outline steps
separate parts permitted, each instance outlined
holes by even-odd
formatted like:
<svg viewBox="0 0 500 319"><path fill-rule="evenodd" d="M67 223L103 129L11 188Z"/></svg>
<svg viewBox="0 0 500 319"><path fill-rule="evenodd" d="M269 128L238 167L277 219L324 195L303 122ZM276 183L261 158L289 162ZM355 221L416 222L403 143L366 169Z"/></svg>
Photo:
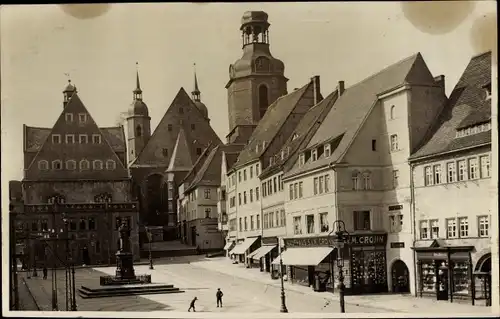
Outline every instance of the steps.
<svg viewBox="0 0 500 319"><path fill-rule="evenodd" d="M86 286L82 286L78 290L80 297L84 299L95 298L113 297L118 296L139 295L156 294L160 294L183 293L184 291L178 288L173 285L165 284L139 284L135 285L107 286L103 286L92 288Z"/></svg>

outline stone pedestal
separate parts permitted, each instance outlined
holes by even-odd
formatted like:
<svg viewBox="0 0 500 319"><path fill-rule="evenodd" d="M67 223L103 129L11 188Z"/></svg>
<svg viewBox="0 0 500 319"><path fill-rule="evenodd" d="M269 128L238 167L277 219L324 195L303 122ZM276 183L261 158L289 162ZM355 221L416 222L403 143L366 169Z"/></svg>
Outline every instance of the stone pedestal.
<svg viewBox="0 0 500 319"><path fill-rule="evenodd" d="M117 263L117 267L115 275L117 280L131 280L136 279L135 273L133 265L133 254L129 252L119 251L116 253Z"/></svg>

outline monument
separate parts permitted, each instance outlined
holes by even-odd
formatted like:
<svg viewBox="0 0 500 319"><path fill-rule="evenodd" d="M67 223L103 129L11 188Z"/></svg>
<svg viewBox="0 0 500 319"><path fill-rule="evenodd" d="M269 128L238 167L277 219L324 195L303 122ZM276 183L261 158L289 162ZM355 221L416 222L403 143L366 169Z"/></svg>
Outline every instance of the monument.
<svg viewBox="0 0 500 319"><path fill-rule="evenodd" d="M131 231L129 226L127 223L123 222L119 228L120 242L120 247L116 254L117 267L115 276L116 280L124 282L137 281L133 265L133 255L131 251L130 238L130 233Z"/></svg>

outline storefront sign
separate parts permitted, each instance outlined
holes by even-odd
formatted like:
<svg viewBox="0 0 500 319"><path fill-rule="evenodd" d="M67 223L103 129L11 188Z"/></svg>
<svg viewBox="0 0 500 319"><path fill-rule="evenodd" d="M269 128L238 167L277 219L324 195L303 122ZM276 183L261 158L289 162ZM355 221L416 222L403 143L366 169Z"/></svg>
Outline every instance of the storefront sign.
<svg viewBox="0 0 500 319"><path fill-rule="evenodd" d="M401 210L403 209L403 205L392 205L388 207L389 212L390 211L394 211Z"/></svg>
<svg viewBox="0 0 500 319"><path fill-rule="evenodd" d="M261 244L264 245L277 245L278 243L278 238L276 237L263 237L261 240Z"/></svg>
<svg viewBox="0 0 500 319"><path fill-rule="evenodd" d="M333 247L337 245L336 241L334 236L327 237L326 235L322 237L298 238L293 238L285 239L285 243L286 247L311 247L326 246ZM351 246L373 246L386 245L387 239L387 234L371 234L369 235L349 235L349 236L345 244Z"/></svg>
<svg viewBox="0 0 500 319"><path fill-rule="evenodd" d="M390 245L391 248L404 248L405 246L404 242L391 242Z"/></svg>

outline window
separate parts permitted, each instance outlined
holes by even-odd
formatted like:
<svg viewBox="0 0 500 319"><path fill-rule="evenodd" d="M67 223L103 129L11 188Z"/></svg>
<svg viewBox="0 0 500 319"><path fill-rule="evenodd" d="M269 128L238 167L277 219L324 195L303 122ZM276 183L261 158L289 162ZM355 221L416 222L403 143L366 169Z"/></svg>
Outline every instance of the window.
<svg viewBox="0 0 500 319"><path fill-rule="evenodd" d="M315 150L312 150L312 161L316 161L318 156L317 155L317 149L313 149Z"/></svg>
<svg viewBox="0 0 500 319"><path fill-rule="evenodd" d="M320 176L318 179L318 192L319 194L323 194L324 190L324 176Z"/></svg>
<svg viewBox="0 0 500 319"><path fill-rule="evenodd" d="M88 142L88 136L85 134L80 134L79 137L79 143L82 144L87 144Z"/></svg>
<svg viewBox="0 0 500 319"><path fill-rule="evenodd" d="M137 125L136 128L136 135L137 137L141 137L142 135L142 127L139 125Z"/></svg>
<svg viewBox="0 0 500 319"><path fill-rule="evenodd" d="M456 238L457 236L457 230L456 219L452 218L453 219L446 219L447 234L447 238Z"/></svg>
<svg viewBox="0 0 500 319"><path fill-rule="evenodd" d="M106 163L106 169L108 170L112 170L116 169L116 162L113 160L107 160Z"/></svg>
<svg viewBox="0 0 500 319"><path fill-rule="evenodd" d="M254 230L254 216L250 216L250 230Z"/></svg>
<svg viewBox="0 0 500 319"><path fill-rule="evenodd" d="M393 188L397 188L399 185L399 170L393 170L392 172Z"/></svg>
<svg viewBox="0 0 500 319"><path fill-rule="evenodd" d="M278 191L282 191L283 190L283 186L282 177L280 174L277 178L278 187Z"/></svg>
<svg viewBox="0 0 500 319"><path fill-rule="evenodd" d="M481 173L481 178L486 178L490 177L490 159L489 155L485 155L487 156L482 156L480 157Z"/></svg>
<svg viewBox="0 0 500 319"><path fill-rule="evenodd" d="M403 215L400 213L394 213L389 215L390 227L390 232L393 233L397 233L402 231L403 225Z"/></svg>
<svg viewBox="0 0 500 319"><path fill-rule="evenodd" d="M76 161L74 160L70 160L66 161L66 169L69 170L75 170L76 168Z"/></svg>
<svg viewBox="0 0 500 319"><path fill-rule="evenodd" d="M391 120L395 119L395 105L392 105L390 108L390 118Z"/></svg>
<svg viewBox="0 0 500 319"><path fill-rule="evenodd" d="M263 216L263 229L267 229L268 227L268 213L264 213Z"/></svg>
<svg viewBox="0 0 500 319"><path fill-rule="evenodd" d="M252 165L249 169L250 178L253 178L253 167Z"/></svg>
<svg viewBox="0 0 500 319"><path fill-rule="evenodd" d="M323 232L328 232L329 230L328 217L328 213L326 212L319 214L320 220L320 231Z"/></svg>
<svg viewBox="0 0 500 319"><path fill-rule="evenodd" d="M39 221L33 221L32 224L31 230L34 231L38 231L38 225L39 227L38 222Z"/></svg>
<svg viewBox="0 0 500 319"><path fill-rule="evenodd" d="M43 160L42 160L38 162L38 166L39 170L48 170L49 167L48 162L49 161Z"/></svg>
<svg viewBox="0 0 500 319"><path fill-rule="evenodd" d="M244 217L244 230L247 231L248 229L248 221L247 217Z"/></svg>
<svg viewBox="0 0 500 319"><path fill-rule="evenodd" d="M211 190L209 189L205 189L204 192L204 198L206 199L210 199L211 197Z"/></svg>
<svg viewBox="0 0 500 319"><path fill-rule="evenodd" d="M273 193L272 181L271 179L267 181L267 185L268 195L272 195Z"/></svg>
<svg viewBox="0 0 500 319"><path fill-rule="evenodd" d="M163 148L162 151L163 158L164 157L168 157L168 149L167 148Z"/></svg>
<svg viewBox="0 0 500 319"><path fill-rule="evenodd" d="M65 118L66 122L73 122L73 114L71 113L65 113Z"/></svg>
<svg viewBox="0 0 500 319"><path fill-rule="evenodd" d="M431 238L435 239L439 238L439 221L437 220L432 220L430 221L431 233Z"/></svg>
<svg viewBox="0 0 500 319"><path fill-rule="evenodd" d="M83 218L81 218L79 222L79 230L86 230L86 220Z"/></svg>
<svg viewBox="0 0 500 319"><path fill-rule="evenodd" d="M247 193L245 190L243 193L243 204L247 204Z"/></svg>
<svg viewBox="0 0 500 319"><path fill-rule="evenodd" d="M302 227L301 220L301 216L298 216L293 218L294 235L298 235L302 234Z"/></svg>
<svg viewBox="0 0 500 319"><path fill-rule="evenodd" d="M239 231L241 232L243 230L242 225L242 219L240 216L239 221Z"/></svg>
<svg viewBox="0 0 500 319"><path fill-rule="evenodd" d="M371 143L372 147L372 151L376 151L376 140L374 139L372 139L372 145Z"/></svg>
<svg viewBox="0 0 500 319"><path fill-rule="evenodd" d="M80 170L88 170L90 165L88 160L82 159L79 164L80 168Z"/></svg>
<svg viewBox="0 0 500 319"><path fill-rule="evenodd" d="M255 198L258 202L259 198L259 194L260 196L259 191L259 187L256 187L255 192Z"/></svg>
<svg viewBox="0 0 500 319"><path fill-rule="evenodd" d="M313 180L313 194L316 195L318 194L318 187L319 181L317 177L316 176Z"/></svg>
<svg viewBox="0 0 500 319"><path fill-rule="evenodd" d="M458 161L458 181L463 181L468 178L467 177L466 174L467 174L466 167L466 162L465 160L462 160Z"/></svg>
<svg viewBox="0 0 500 319"><path fill-rule="evenodd" d="M433 166L434 180L434 184L440 184L441 182L441 165L439 164Z"/></svg>
<svg viewBox="0 0 500 319"><path fill-rule="evenodd" d="M425 186L429 186L434 184L433 177L432 167L431 166L427 166L424 168L425 172Z"/></svg>
<svg viewBox="0 0 500 319"><path fill-rule="evenodd" d="M423 221L420 221L420 239L429 239L429 225L427 220Z"/></svg>
<svg viewBox="0 0 500 319"><path fill-rule="evenodd" d="M329 188L330 186L330 177L329 175L325 175L324 178L324 187L325 193L327 193L331 190Z"/></svg>
<svg viewBox="0 0 500 319"><path fill-rule="evenodd" d="M46 220L41 220L41 230L44 231L48 231L48 221Z"/></svg>
<svg viewBox="0 0 500 319"><path fill-rule="evenodd" d="M80 113L78 114L79 120L79 122L82 123L86 123L87 121L87 114L85 113Z"/></svg>
<svg viewBox="0 0 500 319"><path fill-rule="evenodd" d="M75 138L74 134L66 134L65 137L65 143L68 144L74 144L75 142Z"/></svg>
<svg viewBox="0 0 500 319"><path fill-rule="evenodd" d="M489 235L489 220L488 216L478 216L478 233L479 237L488 237Z"/></svg>
<svg viewBox="0 0 500 319"><path fill-rule="evenodd" d="M290 200L296 199L294 197L293 187L293 184L290 184L289 187L289 196Z"/></svg>
<svg viewBox="0 0 500 319"><path fill-rule="evenodd" d="M200 148L196 148L196 152L197 156L200 156L202 153L202 149Z"/></svg>
<svg viewBox="0 0 500 319"><path fill-rule="evenodd" d="M205 218L211 218L211 208L205 208Z"/></svg>
<svg viewBox="0 0 500 319"><path fill-rule="evenodd" d="M183 114L184 112L183 108L181 106L178 110L179 115L180 114Z"/></svg>
<svg viewBox="0 0 500 319"><path fill-rule="evenodd" d="M358 190L359 188L359 173L355 171L355 172L352 173L352 189L354 190Z"/></svg>
<svg viewBox="0 0 500 319"><path fill-rule="evenodd" d="M95 230L96 228L95 219L91 217L91 218L88 219L88 229L91 230Z"/></svg>
<svg viewBox="0 0 500 319"><path fill-rule="evenodd" d="M268 89L267 86L263 85L260 85L259 88L259 104L260 118L262 118L267 110L267 109L269 105L268 93Z"/></svg>
<svg viewBox="0 0 500 319"><path fill-rule="evenodd" d="M259 164L256 164L255 167L255 174L258 175L259 175L260 171L259 173Z"/></svg>
<svg viewBox="0 0 500 319"><path fill-rule="evenodd" d="M256 215L256 229L260 229L260 215Z"/></svg>
<svg viewBox="0 0 500 319"><path fill-rule="evenodd" d="M476 158L471 158L468 160L469 168L469 179L475 179L479 178L479 174L478 159Z"/></svg>
<svg viewBox="0 0 500 319"><path fill-rule="evenodd" d="M363 175L363 184L364 190L370 190L371 188L371 177L369 172L365 172Z"/></svg>
<svg viewBox="0 0 500 319"><path fill-rule="evenodd" d="M273 193L279 192L278 191L278 187L276 186L278 186L276 177L274 177L273 180Z"/></svg>
<svg viewBox="0 0 500 319"><path fill-rule="evenodd" d="M52 137L52 143L55 144L60 144L61 142L61 135L57 134L53 134Z"/></svg>
<svg viewBox="0 0 500 319"><path fill-rule="evenodd" d="M77 225L75 221L74 220L70 220L69 227L70 225L70 230L72 231L76 231L77 229Z"/></svg>
<svg viewBox="0 0 500 319"><path fill-rule="evenodd" d="M329 157L331 154L331 145L329 144L325 144L324 147L324 153L325 157Z"/></svg>
<svg viewBox="0 0 500 319"><path fill-rule="evenodd" d="M458 217L459 225L459 234L460 238L464 238L468 237L469 233L468 234L469 229L468 224L468 218L466 217L460 217L459 219Z"/></svg>
<svg viewBox="0 0 500 319"><path fill-rule="evenodd" d="M303 182L299 182L298 185L298 198L302 198L303 196Z"/></svg>
<svg viewBox="0 0 500 319"><path fill-rule="evenodd" d="M262 182L262 196L265 197L267 196L267 189L265 181L263 184Z"/></svg>
<svg viewBox="0 0 500 319"><path fill-rule="evenodd" d="M247 172L245 168L243 171L243 178L245 182L247 179Z"/></svg>
<svg viewBox="0 0 500 319"><path fill-rule="evenodd" d="M103 168L103 162L100 160L94 160L93 163L93 169L98 170L102 170Z"/></svg>
<svg viewBox="0 0 500 319"><path fill-rule="evenodd" d="M277 211L276 212L274 215L276 223L275 222L274 227L279 227L281 226L280 221L280 213L281 212Z"/></svg>
<svg viewBox="0 0 500 319"><path fill-rule="evenodd" d="M234 196L230 198L230 208L234 207L235 205L235 197Z"/></svg>
<svg viewBox="0 0 500 319"><path fill-rule="evenodd" d="M242 171L238 172L238 182L241 182L242 180L242 173L241 172Z"/></svg>
<svg viewBox="0 0 500 319"><path fill-rule="evenodd" d="M253 189L250 189L249 194L250 199L250 203L254 202L253 201Z"/></svg>
<svg viewBox="0 0 500 319"><path fill-rule="evenodd" d="M394 134L390 136L390 142L391 152L398 151L398 136L395 134Z"/></svg>
<svg viewBox="0 0 500 319"><path fill-rule="evenodd" d="M191 124L191 130L194 131L195 129L195 124Z"/></svg>
<svg viewBox="0 0 500 319"><path fill-rule="evenodd" d="M370 230L370 211L355 211L353 212L354 218L354 230Z"/></svg>
<svg viewBox="0 0 500 319"><path fill-rule="evenodd" d="M295 183L293 185L294 199L297 199L298 197L298 185L299 184Z"/></svg>
<svg viewBox="0 0 500 319"><path fill-rule="evenodd" d="M242 202L242 200L241 193L238 193L238 205L241 206Z"/></svg>
<svg viewBox="0 0 500 319"><path fill-rule="evenodd" d="M301 153L299 156L299 166L303 166L305 163L305 154Z"/></svg>
<svg viewBox="0 0 500 319"><path fill-rule="evenodd" d="M52 169L55 170L61 170L62 168L62 162L59 160L56 160L52 161Z"/></svg>
<svg viewBox="0 0 500 319"><path fill-rule="evenodd" d="M171 125L173 124L168 124L167 127L168 131L172 131L173 126Z"/></svg>
<svg viewBox="0 0 500 319"><path fill-rule="evenodd" d="M93 144L100 144L101 142L101 135L97 134L93 134L92 136L92 140Z"/></svg>
<svg viewBox="0 0 500 319"><path fill-rule="evenodd" d="M269 220L269 227L272 228L275 226L274 223L274 212L270 212L268 216Z"/></svg>
<svg viewBox="0 0 500 319"><path fill-rule="evenodd" d="M456 181L456 164L455 162L451 162L446 164L447 170L447 181L448 183L452 183Z"/></svg>

